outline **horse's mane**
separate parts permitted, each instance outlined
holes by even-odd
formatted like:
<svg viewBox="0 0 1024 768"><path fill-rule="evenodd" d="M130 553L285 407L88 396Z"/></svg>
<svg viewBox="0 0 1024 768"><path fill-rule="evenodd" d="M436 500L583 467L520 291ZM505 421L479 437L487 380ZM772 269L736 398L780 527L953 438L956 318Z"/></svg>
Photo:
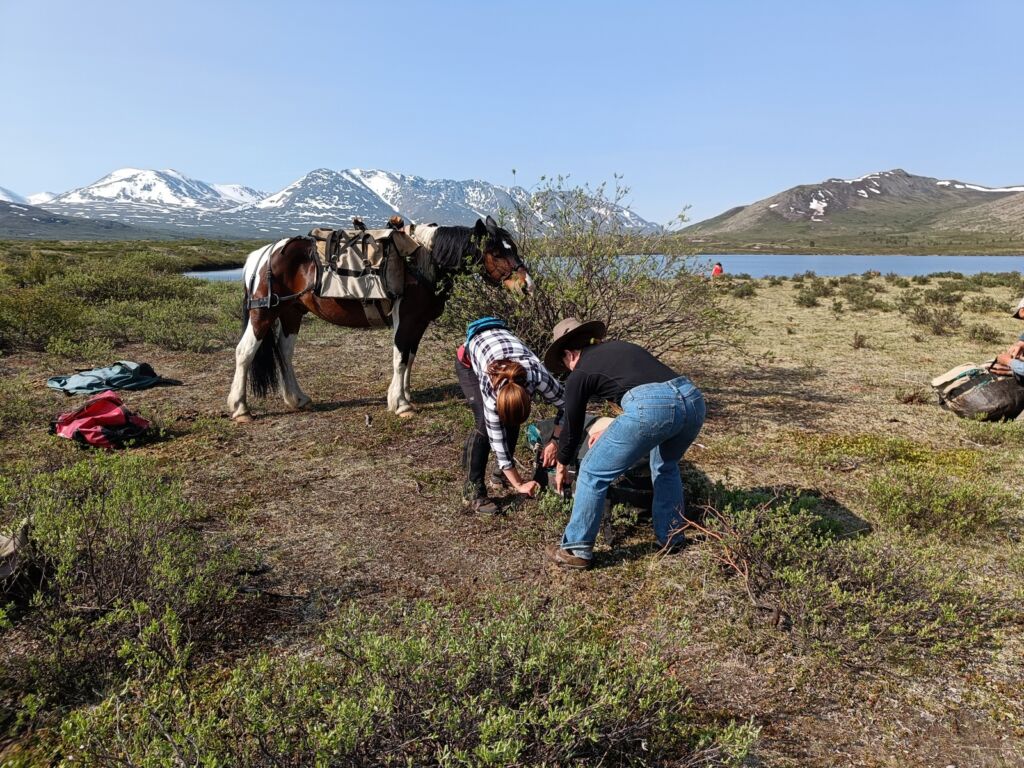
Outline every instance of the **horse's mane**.
<svg viewBox="0 0 1024 768"><path fill-rule="evenodd" d="M432 260L437 267L446 270L458 270L464 266L467 253L472 242L473 228L465 226L438 226L434 232L430 246Z"/></svg>

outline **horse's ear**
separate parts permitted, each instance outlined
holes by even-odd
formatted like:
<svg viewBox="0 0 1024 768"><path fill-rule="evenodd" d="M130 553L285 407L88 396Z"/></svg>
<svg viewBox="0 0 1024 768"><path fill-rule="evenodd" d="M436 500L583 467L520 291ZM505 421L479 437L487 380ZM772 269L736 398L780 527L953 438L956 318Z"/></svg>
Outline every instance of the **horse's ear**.
<svg viewBox="0 0 1024 768"><path fill-rule="evenodd" d="M478 237L482 237L488 233L488 227L482 220L478 219L474 227L474 235Z"/></svg>
<svg viewBox="0 0 1024 768"><path fill-rule="evenodd" d="M489 215L487 215L485 223L486 229L492 233L495 233L498 228L497 222Z"/></svg>

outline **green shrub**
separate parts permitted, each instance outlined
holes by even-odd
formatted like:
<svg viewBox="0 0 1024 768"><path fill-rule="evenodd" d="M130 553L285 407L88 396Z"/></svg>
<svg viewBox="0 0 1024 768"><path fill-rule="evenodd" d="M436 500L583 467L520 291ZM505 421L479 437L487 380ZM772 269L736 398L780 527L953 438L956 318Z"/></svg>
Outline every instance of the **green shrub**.
<svg viewBox="0 0 1024 768"><path fill-rule="evenodd" d="M12 431L17 427L25 425L42 418L40 409L31 393L31 385L27 377L23 375L15 376L6 376L0 375L0 437Z"/></svg>
<svg viewBox="0 0 1024 768"><path fill-rule="evenodd" d="M56 471L39 473L26 468L0 480L0 502L5 526L27 518L30 523L30 551L20 565L24 573L38 573L38 589L18 614L15 623L31 640L3 671L11 677L8 687L47 701L66 703L86 699L115 679L120 665L116 657L122 642L135 636L149 618L170 610L178 614L197 638L210 632L214 618L232 594L232 582L238 559L234 548L207 537L197 527L201 512L184 500L179 483L161 476L151 460L128 454L100 454Z"/></svg>
<svg viewBox="0 0 1024 768"><path fill-rule="evenodd" d="M802 288L797 292L795 299L796 305L802 307L814 307L819 305L817 296L813 291Z"/></svg>
<svg viewBox="0 0 1024 768"><path fill-rule="evenodd" d="M1010 495L983 481L954 475L940 468L924 465L897 465L889 468L870 482L867 490L870 503L880 518L891 525L923 532L940 532L944 534L962 535L996 524L1005 513L1017 509Z"/></svg>
<svg viewBox="0 0 1024 768"><path fill-rule="evenodd" d="M909 312L909 318L912 323L927 328L933 335L948 335L954 332L962 326L962 316L952 307L946 306L931 308L916 304Z"/></svg>
<svg viewBox="0 0 1024 768"><path fill-rule="evenodd" d="M208 283L182 277L164 256L148 252L111 253L107 251L130 247L122 243L96 246L103 254L82 253L67 245L58 266L47 271L27 257L4 254L0 266L0 349L34 349L84 361L108 358L113 348L127 343L144 342L170 349L205 351L222 348L234 342L238 333L238 285Z"/></svg>
<svg viewBox="0 0 1024 768"><path fill-rule="evenodd" d="M958 292L953 291L943 286L939 288L926 290L922 296L923 302L944 307L948 307L957 305L961 303L963 299L963 294Z"/></svg>
<svg viewBox="0 0 1024 768"><path fill-rule="evenodd" d="M863 311L871 309L888 310L892 309L891 305L877 298L877 287L863 281L854 281L843 285L840 291L841 295L849 302L851 311Z"/></svg>
<svg viewBox="0 0 1024 768"><path fill-rule="evenodd" d="M969 297L963 302L963 306L966 311L982 314L1000 311L1003 307L992 297L984 295L980 296L973 296Z"/></svg>
<svg viewBox="0 0 1024 768"><path fill-rule="evenodd" d="M672 250L672 245L654 237L632 234L611 213L622 201L627 190L617 187L610 195L602 185L595 189L565 186L564 179L547 180L528 202L504 214L505 224L516 233L520 251L537 287L528 297L486 284L474 274L458 278L439 325L453 336L463 335L467 322L483 315L499 315L530 348L541 350L550 342L551 328L567 316L604 321L613 337L637 342L656 354L702 351L735 334L740 322L736 313L724 305L715 282L706 279L698 262L686 252Z"/></svg>
<svg viewBox="0 0 1024 768"><path fill-rule="evenodd" d="M756 296L756 290L753 282L747 281L737 283L730 289L730 293L733 297L740 298L746 298Z"/></svg>
<svg viewBox="0 0 1024 768"><path fill-rule="evenodd" d="M982 323L970 324L964 332L968 339L989 344L994 344L998 342L1003 338L1003 335L998 329Z"/></svg>
<svg viewBox="0 0 1024 768"><path fill-rule="evenodd" d="M686 691L654 651L606 636L595 619L579 610L540 610L526 601L507 600L489 607L485 619L424 604L375 616L350 607L323 636L323 646L312 653L256 656L226 674L186 675L181 664L164 661L182 658L186 653L140 654L139 679L95 708L74 713L63 729L64 752L77 764L105 765L113 762L155 766L177 761L187 764L290 765L567 765L738 764L750 751L757 729L706 720L690 703Z"/></svg>
<svg viewBox="0 0 1024 768"><path fill-rule="evenodd" d="M941 569L927 551L879 543L870 537L838 538L833 527L823 526L821 516L782 497L771 502L742 507L729 506L710 514L704 524L707 546L703 551L705 566L728 576L739 600L737 604L786 631L798 647L820 653L844 665L867 668L883 662L914 664L971 649L991 633L994 623L990 600L984 601L961 588L962 574Z"/></svg>
<svg viewBox="0 0 1024 768"><path fill-rule="evenodd" d="M45 288L34 287L0 292L0 349L12 349L16 348L43 350L53 337L79 340L87 336L89 308L78 299L62 296Z"/></svg>

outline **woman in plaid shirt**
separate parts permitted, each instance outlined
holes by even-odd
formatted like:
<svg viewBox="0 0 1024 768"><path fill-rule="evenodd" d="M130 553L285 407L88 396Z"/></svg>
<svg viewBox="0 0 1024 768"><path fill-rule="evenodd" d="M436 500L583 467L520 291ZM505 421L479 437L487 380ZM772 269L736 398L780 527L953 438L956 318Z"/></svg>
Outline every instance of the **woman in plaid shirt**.
<svg viewBox="0 0 1024 768"><path fill-rule="evenodd" d="M455 367L459 383L476 419L475 428L466 441L463 460L467 475L463 497L474 511L496 513L499 508L487 495L484 479L489 452L493 449L500 472L499 480L522 494L533 495L539 487L535 481L524 481L513 462L520 427L530 415L532 398L536 395L559 408L559 423L563 401L563 388L536 356L497 318L485 317L468 324L466 345L459 348Z"/></svg>

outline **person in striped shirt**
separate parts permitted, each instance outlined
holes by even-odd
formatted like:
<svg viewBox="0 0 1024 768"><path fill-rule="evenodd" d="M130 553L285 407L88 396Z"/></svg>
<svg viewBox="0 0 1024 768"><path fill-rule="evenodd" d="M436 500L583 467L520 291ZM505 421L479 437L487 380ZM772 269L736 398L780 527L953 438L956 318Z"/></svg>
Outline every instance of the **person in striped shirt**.
<svg viewBox="0 0 1024 768"><path fill-rule="evenodd" d="M559 408L559 424L563 402L563 388L534 353L497 318L485 317L469 323L465 345L459 348L455 367L460 386L475 416L475 426L465 443L463 462L467 473L464 494L467 503L473 511L496 513L499 506L486 495L485 474L489 453L493 450L500 473L498 480L522 494L533 496L540 487L535 481L522 479L513 461L520 427L529 417L533 397L537 396Z"/></svg>

